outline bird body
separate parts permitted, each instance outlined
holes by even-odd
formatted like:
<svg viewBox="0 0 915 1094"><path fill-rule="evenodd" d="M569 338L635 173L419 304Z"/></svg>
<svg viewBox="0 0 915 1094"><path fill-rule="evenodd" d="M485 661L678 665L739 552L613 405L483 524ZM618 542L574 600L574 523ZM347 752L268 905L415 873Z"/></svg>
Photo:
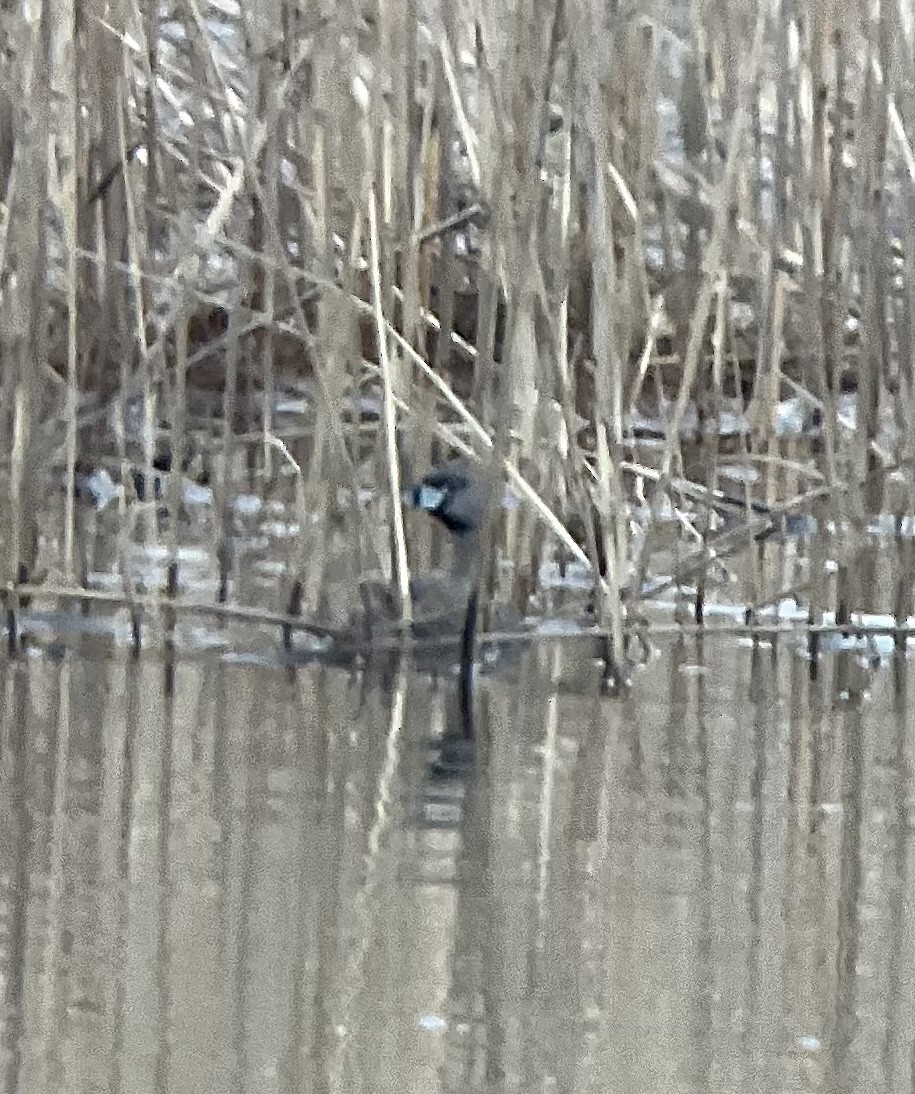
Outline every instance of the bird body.
<svg viewBox="0 0 915 1094"><path fill-rule="evenodd" d="M402 500L405 505L428 513L450 533L452 558L450 570L437 570L411 577L412 631L414 637L425 639L459 637L466 621L469 600L477 584L483 521L494 484L485 469L464 458L458 458L435 468L413 485L403 491ZM398 626L399 607L394 589L384 582L370 581L361 585L363 628L370 637L393 632ZM505 612L500 612L500 624L518 623L517 612L510 621Z"/></svg>

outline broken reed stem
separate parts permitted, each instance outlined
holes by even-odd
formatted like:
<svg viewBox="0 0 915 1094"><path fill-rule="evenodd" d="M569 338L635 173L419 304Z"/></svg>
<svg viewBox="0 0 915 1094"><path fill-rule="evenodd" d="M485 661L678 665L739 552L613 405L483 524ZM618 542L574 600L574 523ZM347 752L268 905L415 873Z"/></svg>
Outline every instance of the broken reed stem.
<svg viewBox="0 0 915 1094"><path fill-rule="evenodd" d="M172 421L171 452L173 473L168 481L168 498L171 517L168 523L167 543L170 576L173 570L175 591L179 583L178 560L178 522L176 518L181 506L182 474L185 462L186 442L186 382L188 351L187 328L187 314L183 310L177 317L175 336L176 357L173 381L173 390L170 411Z"/></svg>
<svg viewBox="0 0 915 1094"><path fill-rule="evenodd" d="M25 474L26 451L29 437L29 420L26 383L19 374L15 387L15 401L11 463L11 523L10 578L14 581L20 581L23 555L23 542L25 533L23 507L23 482Z"/></svg>
<svg viewBox="0 0 915 1094"><path fill-rule="evenodd" d="M609 618L613 649L613 659L617 665L622 655L622 631L621 570L625 555L625 540L620 541L617 518L621 510L618 488L618 469L612 463L606 425L599 422L597 437L598 486L600 494L599 512L604 516L601 525L604 557L607 561L607 574L606 593L601 599L601 620Z"/></svg>
<svg viewBox="0 0 915 1094"><path fill-rule="evenodd" d="M378 345L384 392L383 414L385 433L385 447L395 547L395 575L402 622L409 623L412 611L402 503L396 431L396 410L393 379L387 345L387 329L383 314L380 270L376 188L372 184L369 197L369 216L372 286Z"/></svg>
<svg viewBox="0 0 915 1094"><path fill-rule="evenodd" d="M67 392L65 413L66 421L66 496L64 510L64 540L62 570L66 580L72 584L74 577L75 521L75 473L77 442L78 379L77 375L78 347L79 266L77 258L79 201L77 170L79 159L79 73L76 48L74 43L67 54L67 82L71 100L62 110L65 157L62 172L63 231L67 257ZM69 12L69 21L75 43L77 18L76 0L74 0Z"/></svg>
<svg viewBox="0 0 915 1094"><path fill-rule="evenodd" d="M219 563L219 581L217 598L221 604L227 602L230 565L230 493L233 470L234 452L234 422L236 403L239 352L239 340L237 334L239 301L233 301L228 317L229 331L223 404L223 440L218 488L219 524L219 540L217 548Z"/></svg>
<svg viewBox="0 0 915 1094"><path fill-rule="evenodd" d="M296 512L301 538L304 539L304 531L308 524L308 518L306 494L307 490L305 476L300 465L294 458L284 442L279 437L268 435L263 438L264 443L280 453L288 465L292 468L295 476ZM294 582L302 586L304 563L304 559L299 558L297 562L296 571Z"/></svg>

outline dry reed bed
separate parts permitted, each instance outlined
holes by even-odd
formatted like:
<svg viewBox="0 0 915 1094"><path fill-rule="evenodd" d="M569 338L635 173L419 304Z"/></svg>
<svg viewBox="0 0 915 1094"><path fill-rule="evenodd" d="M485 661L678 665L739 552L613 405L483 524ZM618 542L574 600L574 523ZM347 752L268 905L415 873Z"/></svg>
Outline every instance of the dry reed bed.
<svg viewBox="0 0 915 1094"><path fill-rule="evenodd" d="M838 531L784 552L774 567L751 551L740 600L757 606L800 587L813 621L827 608L867 609L868 590L855 584L869 516L888 509L902 522L913 515L915 178L915 44L899 0L872 7L709 0L662 12L646 1L622 9L588 0L427 5L282 2L240 11L232 4L43 1L31 15L6 15L0 64L0 420L7 459L0 527L7 594L32 578L41 549L60 544L51 566L57 588L78 584L76 500L68 490L60 528L43 526L40 515L55 465L72 480L79 461L99 454L100 403L114 404L112 453L152 471L158 426L166 420L173 466L184 466L190 450L189 397L201 385L217 389L219 406L208 440L222 529L220 601L231 600L226 546L234 469L246 444L235 429L240 407L257 406L257 453L264 482L294 464L302 532L288 570L306 613L319 605L331 544L329 523L304 516L337 508L340 489L371 478L390 497L390 571L405 596L408 567L428 561L429 539L406 540L398 496L401 474L458 445L503 463L528 504L508 512L496 532L521 602L535 589L540 562L556 545L602 571L599 618L617 640L670 527L661 514L671 502L678 526L674 578L691 583L701 618L709 559L747 546L767 521L747 508L747 528L719 534L710 503L730 462L756 473L744 496L781 511L809 511ZM316 407L298 446L275 437L275 394L305 376L316 386ZM897 619L912 612L912 539L897 536ZM340 513L359 559L373 555L372 522L355 502ZM777 429L779 403L790 396L821 424L788 439ZM353 422L348 400L370 384L381 390L378 424ZM747 427L727 438L717 424L726 407L743 413ZM658 417L661 436L649 444L632 426L645 413ZM854 422L844 426L839 410L844 392L856 392ZM128 407L140 397L145 429L127 429ZM682 426L697 413L699 433L689 440ZM122 528L136 523L121 499ZM177 522L166 534L177 551Z"/></svg>

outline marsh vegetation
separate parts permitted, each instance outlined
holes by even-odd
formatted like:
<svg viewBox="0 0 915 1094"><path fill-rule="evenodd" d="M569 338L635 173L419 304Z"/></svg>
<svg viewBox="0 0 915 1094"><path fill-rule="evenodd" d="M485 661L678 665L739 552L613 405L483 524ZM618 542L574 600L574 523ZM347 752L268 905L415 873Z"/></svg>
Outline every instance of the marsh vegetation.
<svg viewBox="0 0 915 1094"><path fill-rule="evenodd" d="M48 1L4 13L0 59L0 428L3 438L0 553L10 618L28 601L147 605L166 592L173 604L320 618L352 576L379 569L403 589L410 569L425 568L439 550L430 530L403 517L399 485L457 449L501 466L520 503L491 522L491 591L527 612L549 615L580 586L579 608L621 644L624 630L653 624L658 599L701 627L717 602L739 626L787 618L822 629L862 625L874 610L901 640L912 612L915 401L913 28L906 5L750 4L743 0L616 4L585 0L533 2L267 4ZM893 561L889 603L872 602L874 546ZM272 539L270 562L250 581L251 536ZM196 588L185 561L197 549L210 558L206 589ZM239 532L239 494L259 504L261 517ZM198 503L208 511L190 534L179 516ZM138 566L136 546L156 552L154 568Z"/></svg>

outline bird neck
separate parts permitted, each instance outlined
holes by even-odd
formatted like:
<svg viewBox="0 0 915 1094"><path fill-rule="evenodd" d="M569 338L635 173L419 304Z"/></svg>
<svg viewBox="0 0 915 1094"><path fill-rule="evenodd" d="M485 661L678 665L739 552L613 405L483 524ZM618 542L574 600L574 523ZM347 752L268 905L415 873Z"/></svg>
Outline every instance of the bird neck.
<svg viewBox="0 0 915 1094"><path fill-rule="evenodd" d="M480 543L480 534L478 530L463 532L452 537L453 550L452 563L452 573L455 578L470 585L474 582L478 574Z"/></svg>

